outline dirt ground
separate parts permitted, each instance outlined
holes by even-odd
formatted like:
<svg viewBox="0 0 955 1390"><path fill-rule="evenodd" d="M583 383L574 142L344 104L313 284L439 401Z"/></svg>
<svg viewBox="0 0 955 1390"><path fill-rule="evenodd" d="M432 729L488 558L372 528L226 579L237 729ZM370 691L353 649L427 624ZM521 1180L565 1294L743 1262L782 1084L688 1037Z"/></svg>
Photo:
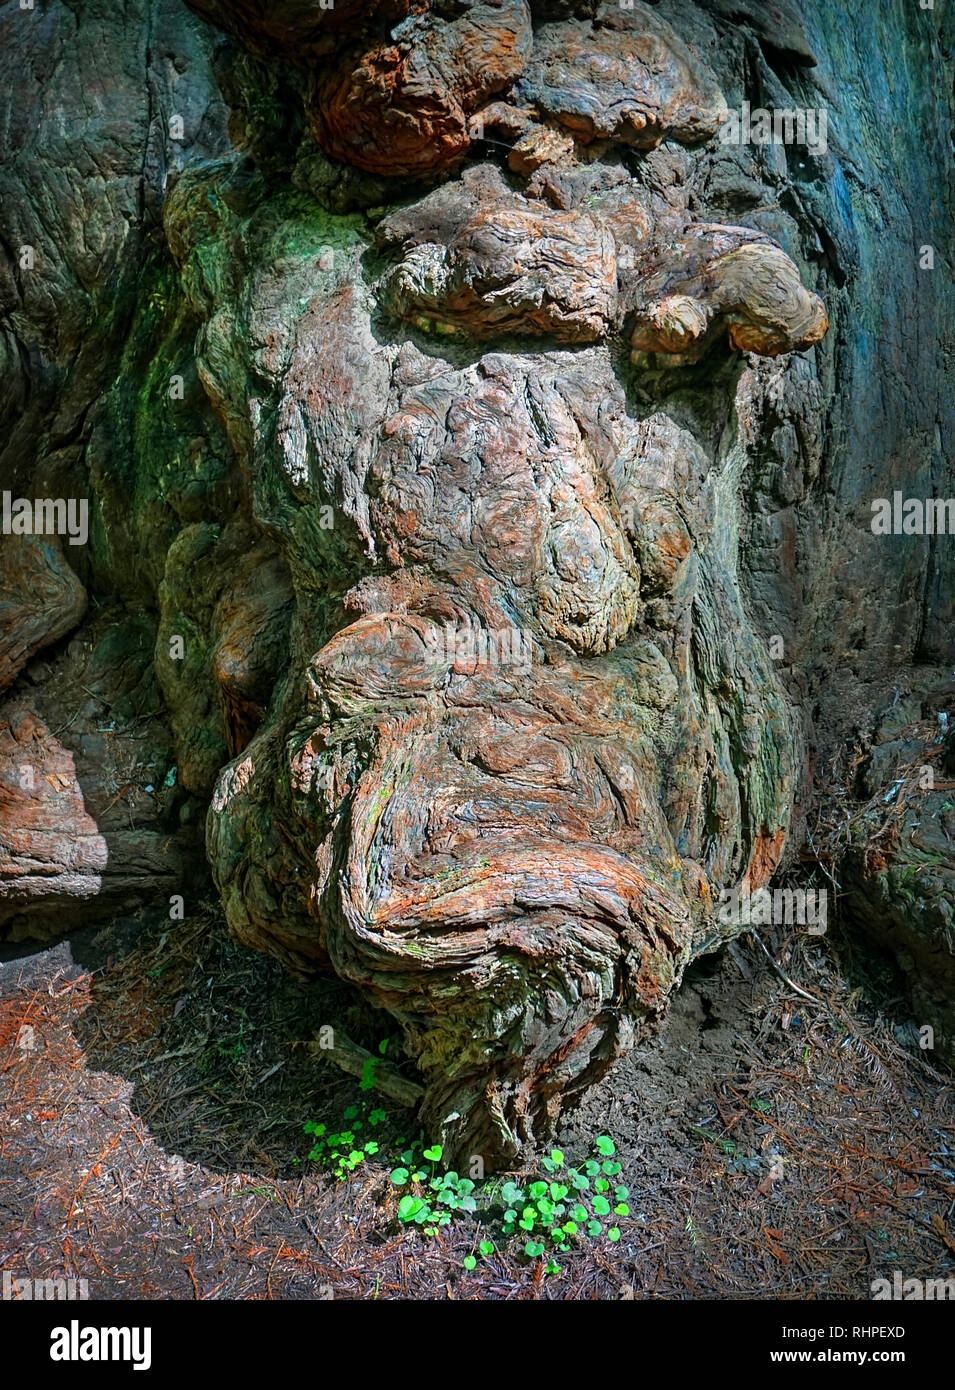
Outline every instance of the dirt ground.
<svg viewBox="0 0 955 1390"><path fill-rule="evenodd" d="M612 1136L631 1196L616 1245L601 1237L562 1257L558 1275L522 1254L522 1241L457 1220L433 1238L400 1226L389 1171L411 1128L396 1110L376 1130L382 1163L369 1158L348 1182L338 1182L310 1160L306 1121L346 1125L345 1110L365 1100L357 1080L295 1045L329 1022L374 1051L388 1028L337 983L299 984L267 957L235 945L212 908L181 924L144 916L82 930L50 950L19 954L0 969L0 1267L17 1276L86 1278L91 1299L868 1299L874 1278L955 1276L955 1108L950 1074L933 1069L892 966L841 937L762 932L778 966L752 937L692 967L666 1019L563 1124L555 1140L571 1160L586 1157L597 1134ZM495 1238L496 1252L468 1273L461 1262L486 1235Z"/></svg>

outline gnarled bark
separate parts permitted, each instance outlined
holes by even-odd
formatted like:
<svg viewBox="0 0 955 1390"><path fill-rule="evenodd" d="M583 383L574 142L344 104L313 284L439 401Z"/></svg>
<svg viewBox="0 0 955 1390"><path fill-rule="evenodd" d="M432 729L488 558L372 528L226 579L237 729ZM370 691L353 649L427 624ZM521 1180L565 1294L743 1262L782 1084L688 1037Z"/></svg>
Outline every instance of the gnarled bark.
<svg viewBox="0 0 955 1390"><path fill-rule="evenodd" d="M624 8L559 0L267 6L251 0L133 3L123 13L51 2L40 15L3 11L1 55L23 52L3 89L11 155L0 175L0 355L10 387L0 409L3 483L36 496L89 496L90 544L53 559L56 601L36 607L16 565L4 585L20 630L5 721L5 874L25 906L4 917L19 931L44 894L76 905L172 890L207 797L206 851L233 933L301 971L333 970L392 1014L423 1077L423 1120L451 1154L504 1163L551 1128L562 1104L596 1080L678 985L687 962L740 930L716 912L723 889L764 885L799 845L815 747L830 758L858 711L878 708L915 665L952 661L953 569L940 544L887 546L867 528L869 499L902 485L951 494L951 404L937 369L952 339L937 182L949 139L937 99L939 41L925 12L726 0ZM108 788L93 777L99 710L74 697L86 647L103 654L102 702L127 748L134 720L155 720L156 772L140 769L133 793L145 863L132 867ZM732 147L717 137L728 102L827 103L838 91L843 125L830 150ZM49 679L64 718L42 709L36 651L82 621L81 591L122 608L113 639L90 616ZM26 800L18 779L26 728L54 782ZM911 206L939 256L933 284L912 245ZM886 123L880 92L895 91L906 121ZM70 839L94 857L71 866ZM36 251L31 279L15 251Z"/></svg>

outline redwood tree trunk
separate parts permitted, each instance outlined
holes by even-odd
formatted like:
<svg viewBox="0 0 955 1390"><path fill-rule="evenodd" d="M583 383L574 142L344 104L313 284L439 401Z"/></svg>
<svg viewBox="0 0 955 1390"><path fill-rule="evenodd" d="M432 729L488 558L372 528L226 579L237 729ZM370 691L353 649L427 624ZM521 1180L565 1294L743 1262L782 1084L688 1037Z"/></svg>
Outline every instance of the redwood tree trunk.
<svg viewBox="0 0 955 1390"><path fill-rule="evenodd" d="M304 972L333 970L397 1019L423 1082L422 1121L451 1155L502 1163L548 1132L564 1103L595 1082L671 995L689 962L746 928L727 908L793 866L831 791L831 770L866 750L865 785L849 783L863 837L833 836L825 864L856 920L900 953L951 1057L955 972L947 777L955 537L873 529L878 500L952 497L951 26L941 7L713 0L621 5L503 0L266 5L255 0L50 4L0 7L4 148L0 179L0 479L6 498L0 603L0 922L12 936L58 934L85 917L170 897L172 917L189 910L199 858L208 865L234 935ZM72 534L54 520L70 500L88 504ZM902 809L888 834L884 785Z"/></svg>

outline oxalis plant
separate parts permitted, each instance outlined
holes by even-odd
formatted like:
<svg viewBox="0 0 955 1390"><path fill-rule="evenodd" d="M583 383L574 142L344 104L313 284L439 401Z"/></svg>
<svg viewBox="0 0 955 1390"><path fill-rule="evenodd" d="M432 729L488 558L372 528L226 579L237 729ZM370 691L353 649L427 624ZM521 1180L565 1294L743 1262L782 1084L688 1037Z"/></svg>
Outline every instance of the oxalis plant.
<svg viewBox="0 0 955 1390"><path fill-rule="evenodd" d="M349 1106L343 1113L343 1128L331 1133L325 1123L308 1122L303 1127L306 1134L313 1137L313 1146L308 1156L309 1160L330 1169L337 1180L343 1181L367 1158L378 1154L379 1144L373 1140L359 1142L357 1135L367 1126L374 1128L384 1122L387 1117L383 1108L369 1108L368 1102L362 1101L360 1106ZM376 1058L369 1057L364 1065L359 1085L362 1092L372 1089L375 1083ZM383 1057L386 1053L389 1040L385 1038L378 1045L378 1051Z"/></svg>
<svg viewBox="0 0 955 1390"><path fill-rule="evenodd" d="M555 1256L591 1240L619 1241L621 1232L615 1220L629 1216L627 1187L614 1181L621 1171L612 1139L601 1135L595 1140L593 1155L577 1166L567 1165L563 1152L555 1148L540 1161L544 1174L519 1183L513 1180L487 1180L479 1186L473 1180L441 1167L442 1149L438 1144L423 1148L421 1139L400 1152L398 1165L390 1170L390 1183L400 1191L397 1212L398 1222L430 1237L459 1218L476 1220L479 1234L497 1231L499 1239L522 1242L522 1254L530 1260L543 1260L545 1274L559 1274L562 1268ZM376 1141L362 1143L357 1136L367 1125L375 1127L386 1118L384 1110L369 1111L366 1103L346 1109L343 1119L351 1127L331 1134L325 1125L307 1124L304 1130L315 1138L309 1158L330 1169L338 1180L346 1180L366 1158L379 1154ZM463 1267L470 1271L496 1251L495 1240L484 1237L464 1259Z"/></svg>
<svg viewBox="0 0 955 1390"><path fill-rule="evenodd" d="M361 1107L352 1106L345 1110L343 1118L345 1127L336 1132L330 1132L327 1125L310 1122L304 1126L304 1132L313 1137L313 1146L308 1156L309 1160L330 1169L338 1181L344 1181L367 1157L378 1155L379 1145L375 1140L359 1141L358 1135L367 1125L374 1128L386 1120L386 1112L378 1108L369 1110L364 1102Z"/></svg>
<svg viewBox="0 0 955 1390"><path fill-rule="evenodd" d="M486 1182L477 1191L474 1182L451 1171L436 1171L443 1153L439 1145L424 1149L422 1156L430 1165L430 1172L413 1165L413 1150L402 1155L403 1165L393 1169L389 1177L394 1186L405 1189L398 1203L398 1219L405 1225L418 1225L427 1236L450 1223L459 1212L478 1216L481 1227L498 1227L503 1238L523 1238L523 1253L530 1259L545 1258L545 1274L559 1274L562 1268L554 1256L588 1240L604 1237L613 1244L620 1239L620 1229L613 1219L629 1216L628 1188L613 1181L621 1171L612 1140L606 1136L597 1137L593 1155L578 1167L567 1165L562 1151L554 1148L541 1164L547 1176L525 1181ZM494 1241L483 1239L463 1261L465 1269L474 1270L479 1260L495 1253Z"/></svg>

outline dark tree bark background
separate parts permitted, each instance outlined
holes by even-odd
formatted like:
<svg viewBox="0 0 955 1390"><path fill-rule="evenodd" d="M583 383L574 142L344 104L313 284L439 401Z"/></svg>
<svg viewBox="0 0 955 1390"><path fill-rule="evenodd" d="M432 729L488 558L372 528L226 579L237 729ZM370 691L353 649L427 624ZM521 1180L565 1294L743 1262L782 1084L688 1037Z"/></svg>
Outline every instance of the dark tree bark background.
<svg viewBox="0 0 955 1390"><path fill-rule="evenodd" d="M899 955L942 1056L955 1056L951 713L955 713L952 536L873 534L874 498L952 498L952 38L947 7L714 0L623 6L506 1L352 5L52 1L1 6L0 485L14 498L89 499L89 541L3 534L0 546L0 925L13 939L61 934L86 916L197 893L209 868L234 934L301 971L335 971L395 1017L425 1084L423 1116L450 1152L503 1161L549 1130L565 1100L595 1082L678 985L687 963L739 931L717 914L721 889L759 886L807 862L856 926ZM720 110L825 109L828 149L723 143ZM521 634L521 662L441 647L447 633Z"/></svg>

